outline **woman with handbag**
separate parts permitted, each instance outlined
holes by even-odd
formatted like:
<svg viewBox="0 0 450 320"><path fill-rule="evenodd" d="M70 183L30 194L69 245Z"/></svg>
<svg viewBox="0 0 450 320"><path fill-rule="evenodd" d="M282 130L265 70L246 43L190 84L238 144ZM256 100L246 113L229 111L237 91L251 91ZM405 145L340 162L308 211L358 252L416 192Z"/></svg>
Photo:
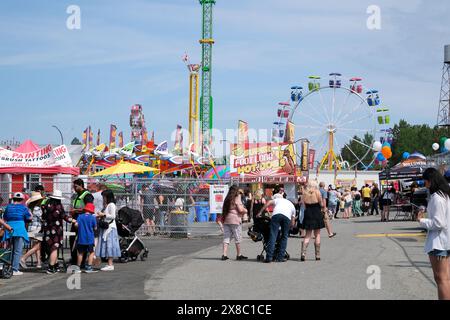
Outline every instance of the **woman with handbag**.
<svg viewBox="0 0 450 320"><path fill-rule="evenodd" d="M100 230L98 243L95 251L96 257L107 258L108 260L108 265L100 270L105 271L114 271L114 267L113 262L114 258L118 258L121 257L121 253L116 222L115 223L117 209L114 194L111 190L105 190L102 194L104 201L105 210L96 214L100 219L98 223L98 226Z"/></svg>

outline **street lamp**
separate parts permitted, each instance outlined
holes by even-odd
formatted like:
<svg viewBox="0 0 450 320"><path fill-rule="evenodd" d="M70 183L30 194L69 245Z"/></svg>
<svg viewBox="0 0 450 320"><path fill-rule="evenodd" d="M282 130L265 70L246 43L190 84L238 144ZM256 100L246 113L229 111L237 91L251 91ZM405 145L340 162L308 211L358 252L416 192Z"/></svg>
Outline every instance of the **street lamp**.
<svg viewBox="0 0 450 320"><path fill-rule="evenodd" d="M219 141L223 144L225 144L225 150L223 159L225 159L225 165L228 165L229 161L229 154L227 153L228 147L227 149L227 144L225 143L229 143L231 145L232 142L229 140L221 140ZM231 154L231 149L230 152Z"/></svg>
<svg viewBox="0 0 450 320"><path fill-rule="evenodd" d="M51 126L56 129L59 133L61 138L61 145L64 145L64 140L63 135L60 129L55 125Z"/></svg>

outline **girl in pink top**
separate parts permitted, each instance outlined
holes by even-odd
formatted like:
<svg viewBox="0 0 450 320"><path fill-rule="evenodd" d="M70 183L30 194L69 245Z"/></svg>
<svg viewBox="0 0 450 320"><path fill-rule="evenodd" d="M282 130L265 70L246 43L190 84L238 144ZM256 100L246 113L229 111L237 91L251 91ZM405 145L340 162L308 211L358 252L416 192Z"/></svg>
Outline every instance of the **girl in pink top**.
<svg viewBox="0 0 450 320"><path fill-rule="evenodd" d="M237 187L236 186L232 186L229 191L224 203L222 216L223 222L224 235L223 248L223 252L222 261L225 261L229 259L227 255L229 245L232 237L235 239L236 248L237 252L237 261L249 259L241 254L241 249L240 244L242 240L242 216L248 212L242 203L241 196Z"/></svg>

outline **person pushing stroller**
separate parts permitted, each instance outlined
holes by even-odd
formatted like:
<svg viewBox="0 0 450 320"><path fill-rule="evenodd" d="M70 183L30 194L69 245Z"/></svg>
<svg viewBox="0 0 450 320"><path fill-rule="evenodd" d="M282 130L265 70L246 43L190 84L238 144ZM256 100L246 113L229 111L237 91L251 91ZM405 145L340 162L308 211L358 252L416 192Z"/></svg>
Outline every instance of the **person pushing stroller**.
<svg viewBox="0 0 450 320"><path fill-rule="evenodd" d="M267 247L267 255L264 261L266 263L272 263L274 256L275 246L281 226L281 232L280 249L277 256L275 258L276 262L286 262L286 251L289 233L289 230L295 226L296 209L292 202L284 198L281 194L277 193L274 197L274 199L266 203L258 215L259 218L266 209L270 206L275 206L274 208L270 225L270 235Z"/></svg>

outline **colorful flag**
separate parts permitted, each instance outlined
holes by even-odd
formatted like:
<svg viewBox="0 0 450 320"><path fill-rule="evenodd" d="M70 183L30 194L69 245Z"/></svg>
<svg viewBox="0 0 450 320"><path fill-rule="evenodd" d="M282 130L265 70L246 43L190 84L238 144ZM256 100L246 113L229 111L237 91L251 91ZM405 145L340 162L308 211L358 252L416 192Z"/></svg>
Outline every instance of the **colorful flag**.
<svg viewBox="0 0 450 320"><path fill-rule="evenodd" d="M83 135L83 150L85 150L87 146L88 132L88 128L84 130Z"/></svg>
<svg viewBox="0 0 450 320"><path fill-rule="evenodd" d="M93 149L94 138L94 134L92 130L91 126L89 126L89 151L92 147Z"/></svg>
<svg viewBox="0 0 450 320"><path fill-rule="evenodd" d="M291 144L293 144L295 141L295 126L293 122L289 121L287 122L285 138L284 142Z"/></svg>
<svg viewBox="0 0 450 320"><path fill-rule="evenodd" d="M123 132L120 132L118 136L119 140L119 148L123 148L124 146Z"/></svg>
<svg viewBox="0 0 450 320"><path fill-rule="evenodd" d="M146 145L148 141L148 132L146 128L144 126L143 130L142 145Z"/></svg>
<svg viewBox="0 0 450 320"><path fill-rule="evenodd" d="M301 170L304 171L309 171L310 163L310 154L309 145L310 145L308 140L303 140L302 143L302 147L301 166Z"/></svg>
<svg viewBox="0 0 450 320"><path fill-rule="evenodd" d="M239 119L238 130L238 143L244 150L248 149L249 143L249 137L248 130L249 132L248 124L247 122L240 120Z"/></svg>
<svg viewBox="0 0 450 320"><path fill-rule="evenodd" d="M101 132L99 128L98 132L97 141L97 146L100 146L101 142Z"/></svg>
<svg viewBox="0 0 450 320"><path fill-rule="evenodd" d="M314 168L314 166L316 150L312 149L310 149L309 152L310 152L309 157L309 165L311 170L315 169Z"/></svg>
<svg viewBox="0 0 450 320"><path fill-rule="evenodd" d="M115 125L111 125L110 132L110 144L109 149L111 150L116 148L116 144L117 126Z"/></svg>

